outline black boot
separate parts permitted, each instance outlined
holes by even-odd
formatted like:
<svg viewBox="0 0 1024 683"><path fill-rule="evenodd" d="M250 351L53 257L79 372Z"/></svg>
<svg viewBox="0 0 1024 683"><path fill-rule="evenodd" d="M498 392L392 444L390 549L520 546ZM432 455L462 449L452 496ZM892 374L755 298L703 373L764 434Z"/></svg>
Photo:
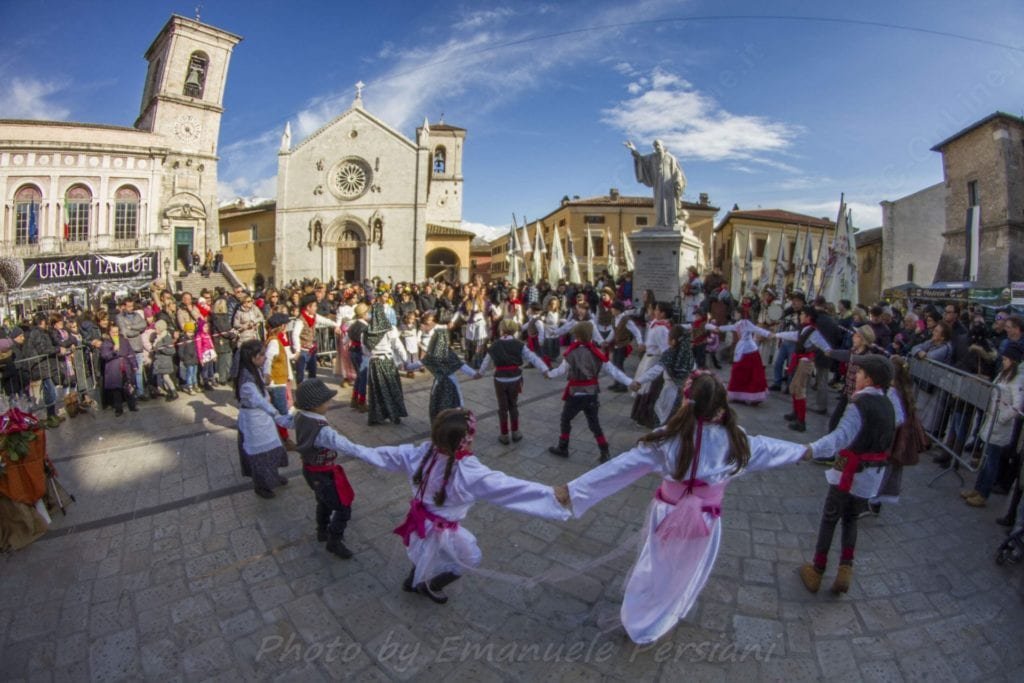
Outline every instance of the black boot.
<svg viewBox="0 0 1024 683"><path fill-rule="evenodd" d="M549 447L548 451L552 454L565 458L569 458L568 444L568 440L559 439L558 446Z"/></svg>
<svg viewBox="0 0 1024 683"><path fill-rule="evenodd" d="M408 576L403 582L402 587L404 592L416 592L416 589L413 584L415 572L415 566L410 571Z"/></svg>
<svg viewBox="0 0 1024 683"><path fill-rule="evenodd" d="M713 365L716 369L722 369L722 367L718 359L716 354L711 354L711 358Z"/></svg>
<svg viewBox="0 0 1024 683"><path fill-rule="evenodd" d="M170 402L175 400L179 397L177 391L173 390L169 390L166 394L165 399L166 402Z"/></svg>
<svg viewBox="0 0 1024 683"><path fill-rule="evenodd" d="M600 451L599 458L599 462L603 463L607 462L610 458L609 446L606 444L598 446Z"/></svg>
<svg viewBox="0 0 1024 683"><path fill-rule="evenodd" d="M337 556L342 559L351 559L353 555L352 551L346 547L342 540L342 536L330 536L325 547L328 552Z"/></svg>
<svg viewBox="0 0 1024 683"><path fill-rule="evenodd" d="M448 601L448 597L443 593L443 588L460 578L459 575L449 572L445 572L435 577L429 581L419 584L416 588L416 590L438 604L444 604Z"/></svg>
<svg viewBox="0 0 1024 683"><path fill-rule="evenodd" d="M322 543L329 540L329 536L328 532L327 527L317 527L317 541Z"/></svg>
<svg viewBox="0 0 1024 683"><path fill-rule="evenodd" d="M783 420L788 421L792 421L796 420L796 416L795 412L791 412L789 413L788 413L783 416Z"/></svg>

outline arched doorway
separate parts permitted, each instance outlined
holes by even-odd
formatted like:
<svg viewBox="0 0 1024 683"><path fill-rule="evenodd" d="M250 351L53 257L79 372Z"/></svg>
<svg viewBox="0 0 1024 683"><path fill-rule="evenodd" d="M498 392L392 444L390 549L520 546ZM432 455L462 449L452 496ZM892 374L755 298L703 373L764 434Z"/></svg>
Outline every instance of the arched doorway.
<svg viewBox="0 0 1024 683"><path fill-rule="evenodd" d="M349 283L360 281L365 277L363 270L365 242L361 228L356 223L348 222L343 227L338 241L336 245L336 278Z"/></svg>
<svg viewBox="0 0 1024 683"><path fill-rule="evenodd" d="M428 279L452 281L458 279L460 271L460 262L458 257L453 250L445 248L436 248L427 253L426 260L426 274Z"/></svg>

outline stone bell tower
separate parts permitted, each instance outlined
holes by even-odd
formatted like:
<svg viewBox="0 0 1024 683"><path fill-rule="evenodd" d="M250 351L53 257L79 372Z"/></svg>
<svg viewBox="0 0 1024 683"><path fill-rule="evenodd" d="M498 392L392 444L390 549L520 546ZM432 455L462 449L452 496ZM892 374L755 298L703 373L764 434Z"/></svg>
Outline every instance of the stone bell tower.
<svg viewBox="0 0 1024 683"><path fill-rule="evenodd" d="M170 151L165 162L161 202L164 209L160 217L162 229L172 232L173 257L180 261L187 249L203 254L207 249L217 251L219 230L217 204L217 149L228 67L233 49L242 39L238 36L195 20L173 15L161 30L145 54L149 66L139 115L134 127L163 136Z"/></svg>

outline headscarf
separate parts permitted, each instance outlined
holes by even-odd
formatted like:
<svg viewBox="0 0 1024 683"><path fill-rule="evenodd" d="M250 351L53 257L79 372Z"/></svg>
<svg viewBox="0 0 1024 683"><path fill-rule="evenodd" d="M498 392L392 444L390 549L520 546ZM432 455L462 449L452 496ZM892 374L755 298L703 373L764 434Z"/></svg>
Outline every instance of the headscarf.
<svg viewBox="0 0 1024 683"><path fill-rule="evenodd" d="M367 347L371 350L375 348L380 341L393 327L387 318L383 303L376 302L372 305L370 321L366 334Z"/></svg>
<svg viewBox="0 0 1024 683"><path fill-rule="evenodd" d="M463 362L451 348L447 329L437 328L433 333L427 349L426 355L422 358L422 364L433 374L438 377L447 376L452 374L462 367Z"/></svg>
<svg viewBox="0 0 1024 683"><path fill-rule="evenodd" d="M684 328L681 336L676 343L661 354L660 362L668 376L677 384L681 384L689 377L693 367L692 344L692 335L689 329Z"/></svg>

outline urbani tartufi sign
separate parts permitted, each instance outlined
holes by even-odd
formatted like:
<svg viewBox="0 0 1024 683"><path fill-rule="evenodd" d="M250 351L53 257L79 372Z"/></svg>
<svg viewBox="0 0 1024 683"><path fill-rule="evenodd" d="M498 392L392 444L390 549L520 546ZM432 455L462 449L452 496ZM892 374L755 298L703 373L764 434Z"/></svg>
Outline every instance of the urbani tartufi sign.
<svg viewBox="0 0 1024 683"><path fill-rule="evenodd" d="M140 252L129 254L101 254L59 255L23 259L24 274L18 288L25 288L58 284L86 283L119 280L151 280L158 277L158 252Z"/></svg>

